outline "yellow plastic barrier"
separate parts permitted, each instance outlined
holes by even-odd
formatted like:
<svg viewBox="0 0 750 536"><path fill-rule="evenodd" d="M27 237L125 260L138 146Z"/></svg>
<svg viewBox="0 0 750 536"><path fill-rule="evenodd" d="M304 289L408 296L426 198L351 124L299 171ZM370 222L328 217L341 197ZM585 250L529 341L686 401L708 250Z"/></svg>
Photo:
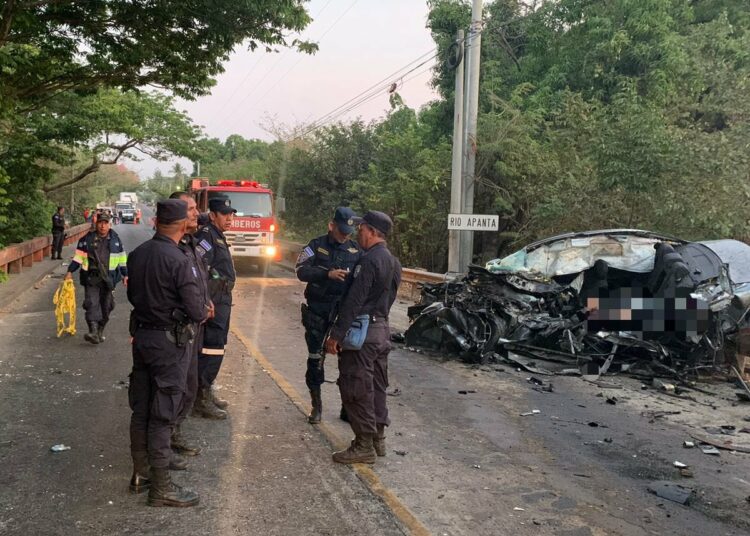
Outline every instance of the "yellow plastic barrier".
<svg viewBox="0 0 750 536"><path fill-rule="evenodd" d="M61 337L66 332L74 336L76 332L76 303L75 288L73 280L63 280L54 295L53 302L56 306L55 311L57 326L57 338ZM65 315L68 314L68 324L65 323Z"/></svg>

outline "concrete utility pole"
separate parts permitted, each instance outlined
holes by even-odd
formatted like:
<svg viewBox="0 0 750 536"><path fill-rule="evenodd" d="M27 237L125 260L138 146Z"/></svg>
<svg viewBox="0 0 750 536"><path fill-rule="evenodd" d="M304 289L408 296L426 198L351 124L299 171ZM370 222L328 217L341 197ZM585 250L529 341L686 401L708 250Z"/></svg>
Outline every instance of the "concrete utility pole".
<svg viewBox="0 0 750 536"><path fill-rule="evenodd" d="M479 90L480 66L483 0L473 0L472 9L472 20L467 43L466 100L464 150L463 181L463 193L462 197L463 207L462 214L472 214L474 209L474 188L476 157L476 145ZM472 261L473 253L473 232L463 230L461 240L460 267L463 272Z"/></svg>
<svg viewBox="0 0 750 536"><path fill-rule="evenodd" d="M464 63L463 59L464 43L464 30L458 30L456 40L458 48L457 53L458 62L455 68L454 121L452 156L451 190L450 213L454 214L463 212L463 202L462 198L463 188L463 175L462 168L464 128L463 123L464 115ZM449 230L449 249L448 272L462 272L463 268L460 262L460 241L462 231Z"/></svg>

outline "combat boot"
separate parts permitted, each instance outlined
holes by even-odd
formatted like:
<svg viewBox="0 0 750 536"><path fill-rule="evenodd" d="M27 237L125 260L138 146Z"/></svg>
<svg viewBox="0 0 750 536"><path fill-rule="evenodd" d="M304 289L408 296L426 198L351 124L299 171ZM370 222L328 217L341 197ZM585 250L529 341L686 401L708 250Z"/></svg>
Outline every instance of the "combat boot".
<svg viewBox="0 0 750 536"><path fill-rule="evenodd" d="M147 504L151 506L160 507L164 506L177 507L190 507L199 504L199 498L198 494L190 490L184 489L171 481L169 470L164 468L152 468L150 472L150 478L152 483L149 492Z"/></svg>
<svg viewBox="0 0 750 536"><path fill-rule="evenodd" d="M104 330L106 324L102 322L99 322L97 326L97 335L100 343L105 341Z"/></svg>
<svg viewBox="0 0 750 536"><path fill-rule="evenodd" d="M377 435L373 439L373 445L377 455L382 457L386 455L385 434L384 436L385 424L377 424Z"/></svg>
<svg viewBox="0 0 750 536"><path fill-rule="evenodd" d="M171 448L175 451L186 456L196 456L200 454L202 449L198 446L190 443L184 436L181 431L181 427L179 424L174 427L171 437Z"/></svg>
<svg viewBox="0 0 750 536"><path fill-rule="evenodd" d="M194 416L212 419L221 420L226 419L228 415L226 411L220 409L215 406L211 399L210 392L210 388L205 387L198 390L197 396L194 404L192 413Z"/></svg>
<svg viewBox="0 0 750 536"><path fill-rule="evenodd" d="M322 398L320 389L310 389L311 401L311 411L308 417L308 422L311 424L317 424L321 422L322 416Z"/></svg>
<svg viewBox="0 0 750 536"><path fill-rule="evenodd" d="M220 398L217 394L217 392L213 385L211 385L210 390L211 400L216 407L222 410L226 410L229 404L226 400Z"/></svg>
<svg viewBox="0 0 750 536"><path fill-rule="evenodd" d="M332 458L334 462L345 464L361 463L374 464L377 457L373 444L373 437L369 434L358 434L347 449L333 453Z"/></svg>
<svg viewBox="0 0 750 536"><path fill-rule="evenodd" d="M188 466L187 460L183 457L178 454L173 452L169 464L169 470L176 471L180 471L187 470Z"/></svg>
<svg viewBox="0 0 750 536"><path fill-rule="evenodd" d="M94 344L98 344L100 341L98 333L99 328L97 322L91 322L88 324L89 328L89 332L84 335L84 339L88 342Z"/></svg>
<svg viewBox="0 0 750 536"><path fill-rule="evenodd" d="M342 404L340 411L339 418L343 421L348 423L349 421L348 415L346 409Z"/></svg>
<svg viewBox="0 0 750 536"><path fill-rule="evenodd" d="M130 493L136 494L144 492L148 490L151 484L149 477L148 478L149 473L148 456L147 452L140 452L133 455L134 463L134 467L129 486Z"/></svg>

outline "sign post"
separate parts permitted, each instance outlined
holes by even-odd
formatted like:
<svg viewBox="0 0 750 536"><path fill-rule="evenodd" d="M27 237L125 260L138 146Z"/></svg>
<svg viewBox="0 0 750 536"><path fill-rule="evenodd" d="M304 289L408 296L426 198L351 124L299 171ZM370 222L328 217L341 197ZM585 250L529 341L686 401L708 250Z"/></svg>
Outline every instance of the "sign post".
<svg viewBox="0 0 750 536"><path fill-rule="evenodd" d="M499 231L499 215L462 214L448 214L448 230L475 231Z"/></svg>

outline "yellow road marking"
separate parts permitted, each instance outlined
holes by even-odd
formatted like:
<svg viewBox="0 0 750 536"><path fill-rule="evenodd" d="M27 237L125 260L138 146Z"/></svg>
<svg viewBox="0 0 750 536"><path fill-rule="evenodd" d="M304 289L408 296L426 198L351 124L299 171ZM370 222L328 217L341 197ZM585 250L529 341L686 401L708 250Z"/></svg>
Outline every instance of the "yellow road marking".
<svg viewBox="0 0 750 536"><path fill-rule="evenodd" d="M374 471L367 464L355 464L351 466L372 493L381 498L394 515L413 536L429 536L431 533L401 501L394 492L385 486ZM276 370L268 359L253 342L236 328L232 326L231 331L244 345L254 360L263 368L303 415L306 415L306 402L299 393L283 375ZM315 426L335 448L344 448L349 442L338 436L332 428L323 422Z"/></svg>

